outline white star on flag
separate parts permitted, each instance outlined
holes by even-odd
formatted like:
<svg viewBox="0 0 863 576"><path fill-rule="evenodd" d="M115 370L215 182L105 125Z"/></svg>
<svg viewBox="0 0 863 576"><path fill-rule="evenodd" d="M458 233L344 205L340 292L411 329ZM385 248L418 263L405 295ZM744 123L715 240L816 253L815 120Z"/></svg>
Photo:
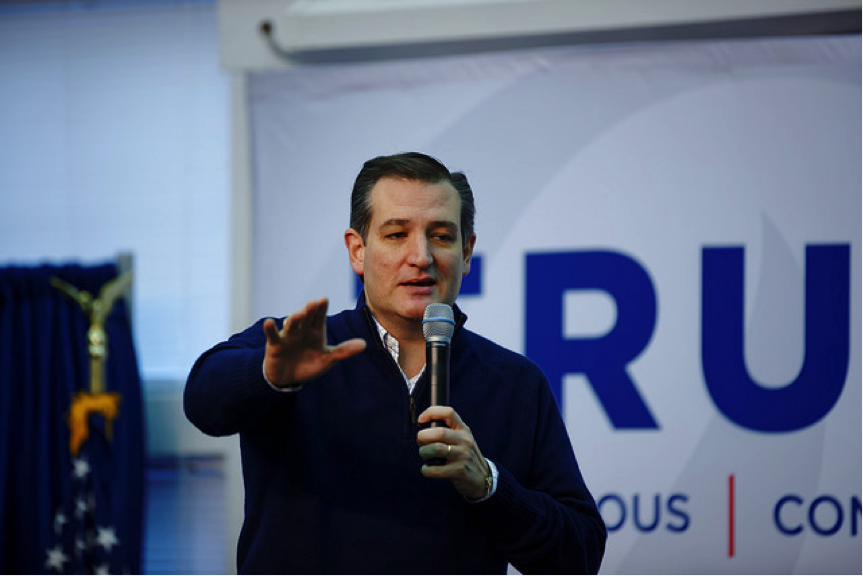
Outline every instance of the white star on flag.
<svg viewBox="0 0 863 576"><path fill-rule="evenodd" d="M58 510L58 511L55 517L54 526L55 533L59 534L62 530L64 524L68 521L65 514Z"/></svg>
<svg viewBox="0 0 863 576"><path fill-rule="evenodd" d="M90 506L87 500L82 496L81 496L76 499L75 504L75 512L76 518L80 519L84 517L90 509Z"/></svg>
<svg viewBox="0 0 863 576"><path fill-rule="evenodd" d="M83 553L90 549L91 547L84 538L86 537L82 535L78 535L75 539L74 543L75 547L76 557L81 557Z"/></svg>
<svg viewBox="0 0 863 576"><path fill-rule="evenodd" d="M52 568L58 571L62 571L63 564L69 560L68 556L63 551L59 545L47 551L48 557L45 564L47 568Z"/></svg>
<svg viewBox="0 0 863 576"><path fill-rule="evenodd" d="M73 458L73 476L79 479L86 477L89 474L90 470L89 462L83 458Z"/></svg>
<svg viewBox="0 0 863 576"><path fill-rule="evenodd" d="M99 546L110 552L112 547L119 544L114 527L98 527L97 542Z"/></svg>

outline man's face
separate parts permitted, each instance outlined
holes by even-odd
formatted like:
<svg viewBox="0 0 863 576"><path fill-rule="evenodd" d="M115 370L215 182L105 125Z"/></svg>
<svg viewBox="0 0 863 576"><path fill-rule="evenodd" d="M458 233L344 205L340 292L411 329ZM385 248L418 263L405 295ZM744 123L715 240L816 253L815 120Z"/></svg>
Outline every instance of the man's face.
<svg viewBox="0 0 863 576"><path fill-rule="evenodd" d="M382 178L371 191L371 221L365 242L353 229L347 231L345 237L353 271L363 275L367 303L378 321L392 331L399 323L421 321L427 304L434 303L453 304L460 289L462 277L468 274L475 236L463 247L460 225L460 199L455 189L448 183L433 184L396 178Z"/></svg>

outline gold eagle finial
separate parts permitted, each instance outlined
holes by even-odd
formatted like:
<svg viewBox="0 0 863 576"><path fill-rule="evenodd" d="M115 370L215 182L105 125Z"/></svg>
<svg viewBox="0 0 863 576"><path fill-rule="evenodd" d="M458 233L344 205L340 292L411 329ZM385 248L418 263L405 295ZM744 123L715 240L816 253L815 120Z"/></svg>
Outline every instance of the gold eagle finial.
<svg viewBox="0 0 863 576"><path fill-rule="evenodd" d="M131 272L127 272L103 284L96 299L88 292L80 290L69 283L57 277L51 277L50 283L78 304L90 321L88 332L88 351L90 358L90 383L89 392L82 390L75 393L67 418L71 431L70 450L76 457L81 446L89 436L89 416L93 413L102 414L105 418L107 435L110 439L112 423L117 416L120 397L118 392L105 392L104 366L108 354L107 337L104 327L104 322L116 302L129 288L133 277Z"/></svg>

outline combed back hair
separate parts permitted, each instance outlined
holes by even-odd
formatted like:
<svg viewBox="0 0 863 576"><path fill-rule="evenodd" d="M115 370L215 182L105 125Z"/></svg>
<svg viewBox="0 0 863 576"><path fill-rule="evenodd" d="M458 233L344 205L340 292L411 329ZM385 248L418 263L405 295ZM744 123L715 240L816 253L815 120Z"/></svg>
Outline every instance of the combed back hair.
<svg viewBox="0 0 863 576"><path fill-rule="evenodd" d="M371 220L371 192L376 183L382 178L391 177L434 184L449 182L459 194L461 206L460 217L460 225L463 246L467 245L474 232L475 207L473 194L466 175L460 171L452 173L438 160L428 155L416 152L409 152L386 156L379 156L365 162L355 181L351 196L350 227L357 231L366 242Z"/></svg>

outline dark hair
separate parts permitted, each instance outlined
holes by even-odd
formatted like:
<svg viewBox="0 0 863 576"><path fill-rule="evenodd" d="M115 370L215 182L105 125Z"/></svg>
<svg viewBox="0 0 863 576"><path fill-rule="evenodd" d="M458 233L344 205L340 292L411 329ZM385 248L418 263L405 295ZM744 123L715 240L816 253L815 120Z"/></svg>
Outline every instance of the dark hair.
<svg viewBox="0 0 863 576"><path fill-rule="evenodd" d="M379 180L386 177L393 177L435 184L445 182L451 184L458 193L461 202L460 224L463 246L467 244L474 232L475 205L472 190L465 174L461 172L452 173L438 160L428 155L416 152L409 152L386 156L379 156L365 162L355 181L351 196L350 227L357 231L365 242L371 221L371 191Z"/></svg>

